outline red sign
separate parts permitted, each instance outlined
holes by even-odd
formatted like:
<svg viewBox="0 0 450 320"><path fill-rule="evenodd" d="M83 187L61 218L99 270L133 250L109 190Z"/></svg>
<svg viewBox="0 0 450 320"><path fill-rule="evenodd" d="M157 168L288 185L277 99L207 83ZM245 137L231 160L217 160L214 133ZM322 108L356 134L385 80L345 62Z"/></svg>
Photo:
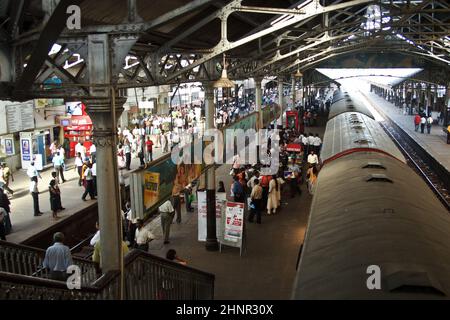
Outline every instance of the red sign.
<svg viewBox="0 0 450 320"><path fill-rule="evenodd" d="M292 143L291 144L287 144L286 149L287 151L292 152L301 152L302 150L302 148L300 144L296 144Z"/></svg>
<svg viewBox="0 0 450 320"><path fill-rule="evenodd" d="M71 119L71 125L74 126L92 125L92 122L89 116L72 116Z"/></svg>

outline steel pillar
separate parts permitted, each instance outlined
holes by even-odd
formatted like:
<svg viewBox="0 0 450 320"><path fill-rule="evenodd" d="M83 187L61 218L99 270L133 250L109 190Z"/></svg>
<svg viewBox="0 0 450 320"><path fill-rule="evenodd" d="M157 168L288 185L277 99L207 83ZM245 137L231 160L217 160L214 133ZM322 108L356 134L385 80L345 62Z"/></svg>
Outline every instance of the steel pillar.
<svg viewBox="0 0 450 320"><path fill-rule="evenodd" d="M292 100L293 108L294 109L296 105L296 89L295 91L296 80L294 76L292 76L291 83L292 93L291 91L292 96Z"/></svg>
<svg viewBox="0 0 450 320"><path fill-rule="evenodd" d="M281 120L281 126L283 126L283 112L284 108L283 89L283 79L280 77L278 77L278 101L281 112L281 116L280 114ZM278 119L275 119L275 128L277 128L278 124ZM274 110L275 112L277 111L275 110Z"/></svg>
<svg viewBox="0 0 450 320"><path fill-rule="evenodd" d="M216 200L215 189L216 185L215 172L215 166L213 166L207 170L206 177L206 191L207 213L207 231L206 242L205 246L207 251L215 251L219 249L218 244L216 232ZM214 89L211 83L204 83L205 93L205 110L206 130L215 128L214 125L215 108L214 101Z"/></svg>
<svg viewBox="0 0 450 320"><path fill-rule="evenodd" d="M262 106L261 108L262 102L262 78L254 78L255 84L255 102L256 110L258 113L258 124L257 129L259 129L263 128L263 121Z"/></svg>
<svg viewBox="0 0 450 320"><path fill-rule="evenodd" d="M101 255L101 265L103 273L122 270L121 265L123 261L122 249L122 242L121 211L117 163L116 136L116 120L122 112L122 107L127 98L115 98L115 118L112 113L113 107L113 103L112 99L98 98L93 98L84 100L88 113L92 119L93 123L93 136L96 147L97 177L98 209L99 215Z"/></svg>
<svg viewBox="0 0 450 320"><path fill-rule="evenodd" d="M449 116L450 110L450 83L448 83L447 86L446 90L445 107L444 105L445 114L444 127L447 127L449 124L450 120Z"/></svg>

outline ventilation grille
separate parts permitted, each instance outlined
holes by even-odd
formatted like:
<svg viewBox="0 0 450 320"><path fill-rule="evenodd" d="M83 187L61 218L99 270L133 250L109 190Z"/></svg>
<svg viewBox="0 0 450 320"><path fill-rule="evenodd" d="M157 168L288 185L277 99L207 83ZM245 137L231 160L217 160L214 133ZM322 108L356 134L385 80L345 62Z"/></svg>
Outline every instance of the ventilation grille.
<svg viewBox="0 0 450 320"><path fill-rule="evenodd" d="M369 162L361 168L365 169L370 168L378 169L382 169L386 170L386 167L382 164L379 162Z"/></svg>
<svg viewBox="0 0 450 320"><path fill-rule="evenodd" d="M441 287L439 283L431 278L430 277L427 272L421 271L408 271L400 271L393 274L387 276L386 279L387 289L392 293L415 294L422 294L445 297L446 295L444 291Z"/></svg>
<svg viewBox="0 0 450 320"><path fill-rule="evenodd" d="M357 139L359 140L355 140L354 143L357 144L369 144L370 141L366 139Z"/></svg>
<svg viewBox="0 0 450 320"><path fill-rule="evenodd" d="M393 183L393 180L386 176L387 175L381 174L371 174L366 178L366 182L384 182Z"/></svg>

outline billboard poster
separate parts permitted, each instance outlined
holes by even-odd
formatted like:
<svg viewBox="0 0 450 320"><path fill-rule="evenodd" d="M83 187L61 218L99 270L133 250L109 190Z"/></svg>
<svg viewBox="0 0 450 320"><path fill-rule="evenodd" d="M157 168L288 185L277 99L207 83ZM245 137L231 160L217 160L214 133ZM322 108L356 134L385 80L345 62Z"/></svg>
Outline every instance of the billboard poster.
<svg viewBox="0 0 450 320"><path fill-rule="evenodd" d="M146 199L145 203L146 207L150 207L157 203L159 198L160 173L154 172L146 172L144 175L144 199Z"/></svg>
<svg viewBox="0 0 450 320"><path fill-rule="evenodd" d="M224 240L234 242L239 242L242 238L243 232L244 210L244 203L227 202L224 233Z"/></svg>
<svg viewBox="0 0 450 320"><path fill-rule="evenodd" d="M203 164L175 164L172 160L170 154L160 158L157 162L139 173L143 176L144 200L144 212L147 214L157 209L160 204L174 194L180 193L191 182L199 178L202 173L210 167ZM246 130L252 128L256 128L256 112L249 115L226 127L229 129L242 129ZM270 123L270 106L263 109L265 124ZM158 173L159 179L157 184L154 182ZM202 140L194 142L195 144L202 143ZM226 140L224 136L224 144ZM201 151L204 148L200 147Z"/></svg>
<svg viewBox="0 0 450 320"><path fill-rule="evenodd" d="M22 139L21 142L21 148L22 160L25 161L31 161L31 151L30 140L28 139Z"/></svg>
<svg viewBox="0 0 450 320"><path fill-rule="evenodd" d="M14 154L14 150L13 139L9 138L5 138L7 139L4 139L5 143L5 154L8 155L12 155Z"/></svg>

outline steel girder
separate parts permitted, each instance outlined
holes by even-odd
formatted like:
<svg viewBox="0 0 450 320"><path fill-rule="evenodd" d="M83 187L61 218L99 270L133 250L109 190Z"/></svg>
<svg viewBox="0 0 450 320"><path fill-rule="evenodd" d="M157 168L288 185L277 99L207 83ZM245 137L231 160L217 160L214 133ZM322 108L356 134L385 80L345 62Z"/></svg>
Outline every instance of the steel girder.
<svg viewBox="0 0 450 320"><path fill-rule="evenodd" d="M249 8L241 5L241 0L228 1L225 6L215 5L219 9L199 21L186 30L162 45L145 44L139 40L151 28L171 21L181 15L206 5L212 1L195 1L149 22L142 22L137 14L134 0L129 0L130 11L126 22L117 26L100 26L92 30L88 28L81 31L64 31L56 42L63 46L59 53L50 56L40 53L38 61L44 59L36 75L31 74L33 84L30 90L16 91L25 96L34 97L83 97L89 92L89 88L114 85L124 87L150 86L186 82L215 80L221 73L220 55L228 50L229 76L237 80L255 76L288 74L298 66L303 70L336 56L367 49L372 45L374 49L383 48L399 35L405 34L401 40L406 45L396 47L401 53L424 56L448 67L449 62L450 40L447 36L450 22L446 12L450 11L445 2L428 0L418 4L383 1L357 0L342 3L338 0L327 6L323 6L316 0L300 1L290 8L279 10L272 8ZM86 64L88 53L87 37L90 32L109 31L114 76L111 83L93 83ZM227 37L227 18L232 14L239 14L240 20L245 20L245 12L249 10L280 15L277 19L269 19L264 27L257 27L237 41L230 42ZM176 47L178 43L217 17L222 21L221 39L217 45L208 49L180 49ZM18 34L12 41L17 69L31 61L26 58L30 53L30 44L39 39L31 32L27 34ZM379 30L364 30L366 5L379 5L382 11L381 19L389 17L389 21L382 21ZM258 52L251 52L245 56L233 54L235 48L247 45L256 40L260 43ZM63 79L64 85L53 90L45 89L43 82L52 75L57 75ZM73 59L76 53L83 61L74 67L64 69L67 59ZM13 83L0 83L0 91L10 92L11 85L18 84L16 76ZM39 62L30 64L34 71ZM124 64L126 55L132 63ZM23 74L21 69L15 75ZM316 22L320 14L323 18Z"/></svg>

